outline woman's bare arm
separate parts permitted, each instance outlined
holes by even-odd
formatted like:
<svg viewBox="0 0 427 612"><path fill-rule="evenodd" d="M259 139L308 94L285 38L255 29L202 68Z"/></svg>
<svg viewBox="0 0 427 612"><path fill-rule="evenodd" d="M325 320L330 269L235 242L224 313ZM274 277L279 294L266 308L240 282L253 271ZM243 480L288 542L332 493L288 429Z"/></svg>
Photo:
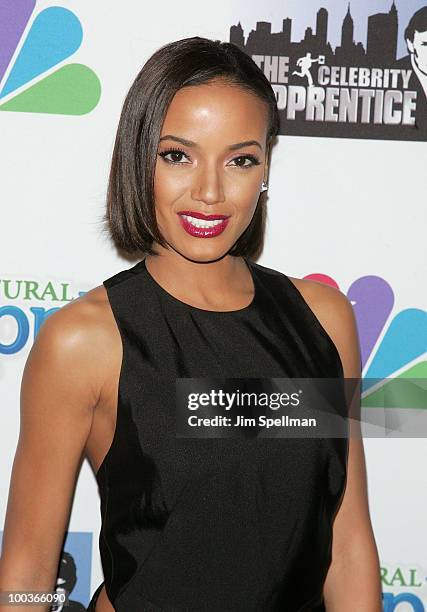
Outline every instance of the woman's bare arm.
<svg viewBox="0 0 427 612"><path fill-rule="evenodd" d="M0 564L0 591L27 590L54 591L62 546L68 522L77 478L91 426L94 409L99 399L102 385L102 362L99 358L102 333L99 322L99 305L86 296L67 305L49 317L42 325L26 362L21 383L21 400L20 433L12 469ZM34 612L49 610L49 606L31 606ZM28 610L28 606L18 608L14 605L13 610ZM7 606L0 606L0 610L12 610Z"/></svg>
<svg viewBox="0 0 427 612"><path fill-rule="evenodd" d="M355 421L352 425L352 433L349 437L348 471L346 486L342 502L334 521L333 533L332 560L324 586L324 594L327 612L360 612L381 612L382 608L380 570L379 558L370 518L363 442L359 423ZM305 285L305 298L321 323L335 344L340 355L346 379L361 379L361 364L359 344L356 323L352 306L345 295L334 288L311 281L302 281ZM356 409L353 416L358 414Z"/></svg>

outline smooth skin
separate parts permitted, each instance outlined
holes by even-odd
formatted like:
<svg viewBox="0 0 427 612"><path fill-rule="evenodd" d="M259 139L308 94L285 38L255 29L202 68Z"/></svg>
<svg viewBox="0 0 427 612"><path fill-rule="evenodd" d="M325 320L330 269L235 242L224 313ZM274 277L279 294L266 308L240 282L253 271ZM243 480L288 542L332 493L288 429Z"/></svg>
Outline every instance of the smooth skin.
<svg viewBox="0 0 427 612"><path fill-rule="evenodd" d="M95 474L112 442L116 420L118 383L122 356L121 339L104 288L101 284L51 315L41 327L25 365L21 388L21 428L11 479L0 568L0 589L16 590L21 589L53 590L63 537L67 527L76 482L82 459L86 454ZM156 217L170 248L157 247L158 256L147 256L147 269L156 281L173 296L189 304L209 310L234 310L243 308L251 302L254 290L251 275L242 258L226 255L251 220L259 196L262 180L267 178L270 151L266 142L267 112L261 100L245 90L218 82L180 90L171 103L161 132L155 178ZM382 611L379 560L369 514L364 453L361 438L350 437L347 484L342 504L334 521L332 559L324 589L327 612L378 612ZM346 377L360 378L360 355L353 309L346 296L337 289L310 280L290 278L337 346ZM187 209L212 214L218 213L231 215L227 228L218 237L205 239L191 236L181 227L176 211ZM113 611L104 588L97 601L97 612ZM182 148L183 153L166 154L170 146ZM258 142L229 149L233 145L248 141ZM256 156L256 164L245 156ZM31 607L36 612L49 608Z"/></svg>

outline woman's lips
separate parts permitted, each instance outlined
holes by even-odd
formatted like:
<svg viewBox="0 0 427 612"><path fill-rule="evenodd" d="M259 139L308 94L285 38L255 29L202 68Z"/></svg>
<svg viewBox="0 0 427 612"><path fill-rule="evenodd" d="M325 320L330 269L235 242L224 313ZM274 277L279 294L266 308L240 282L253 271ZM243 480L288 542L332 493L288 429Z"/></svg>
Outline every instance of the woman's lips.
<svg viewBox="0 0 427 612"><path fill-rule="evenodd" d="M203 215L200 213L194 213L194 216L186 213L178 213L181 224L187 233L195 237L207 238L214 237L222 233L228 224L228 218L224 215Z"/></svg>

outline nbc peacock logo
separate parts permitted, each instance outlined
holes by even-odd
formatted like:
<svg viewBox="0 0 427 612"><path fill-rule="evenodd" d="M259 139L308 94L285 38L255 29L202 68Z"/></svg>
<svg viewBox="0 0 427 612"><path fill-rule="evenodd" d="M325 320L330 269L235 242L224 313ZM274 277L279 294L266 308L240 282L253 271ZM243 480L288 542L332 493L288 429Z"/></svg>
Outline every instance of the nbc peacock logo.
<svg viewBox="0 0 427 612"><path fill-rule="evenodd" d="M67 63L68 58L78 50L83 40L83 30L78 17L69 9L59 6L52 6L36 12L36 0L1 0L0 5L0 111L79 115L87 114L98 104L101 93L101 85L98 77L92 69L82 63Z"/></svg>
<svg viewBox="0 0 427 612"><path fill-rule="evenodd" d="M385 407L389 409L396 408L392 429L399 429L402 422L402 414L397 419L398 409L415 410L427 410L427 312L418 308L407 308L395 313L395 297L391 285L384 279L375 275L368 275L356 279L349 288L346 294L353 307L359 335L362 367L362 407L369 409ZM335 280L325 274L309 274L307 278L339 288Z"/></svg>

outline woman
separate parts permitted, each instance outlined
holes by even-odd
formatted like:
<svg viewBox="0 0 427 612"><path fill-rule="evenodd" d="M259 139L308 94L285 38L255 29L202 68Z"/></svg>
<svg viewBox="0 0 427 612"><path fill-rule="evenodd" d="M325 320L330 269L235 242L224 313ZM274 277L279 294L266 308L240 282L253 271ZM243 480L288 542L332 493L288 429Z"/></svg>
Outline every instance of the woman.
<svg viewBox="0 0 427 612"><path fill-rule="evenodd" d="M262 247L269 161L279 122L275 96L267 79L249 56L233 45L196 37L174 42L159 49L145 64L126 97L119 124L110 173L106 219L116 246L128 252L146 256L51 316L41 328L26 365L22 386L22 428L13 471L4 545L2 588L52 587L81 455L85 451L95 472L101 498L102 523L100 549L105 581L95 591L89 609L97 612L155 610L256 610L378 612L381 608L378 556L369 517L362 440L356 439L208 437L178 438L175 417L178 379L360 376L357 336L351 305L340 291L311 281L297 279L253 262Z"/></svg>

